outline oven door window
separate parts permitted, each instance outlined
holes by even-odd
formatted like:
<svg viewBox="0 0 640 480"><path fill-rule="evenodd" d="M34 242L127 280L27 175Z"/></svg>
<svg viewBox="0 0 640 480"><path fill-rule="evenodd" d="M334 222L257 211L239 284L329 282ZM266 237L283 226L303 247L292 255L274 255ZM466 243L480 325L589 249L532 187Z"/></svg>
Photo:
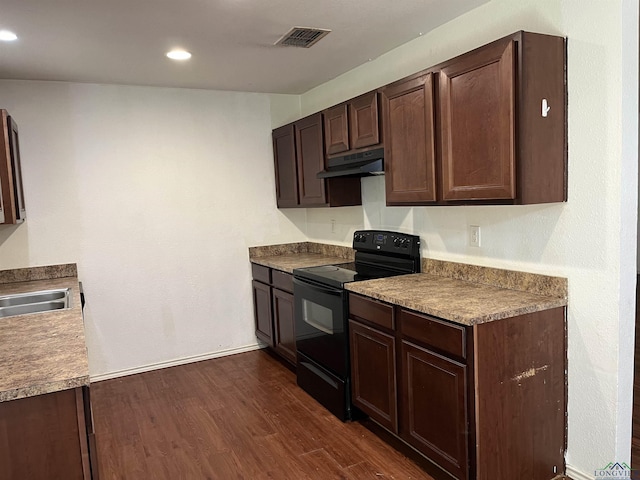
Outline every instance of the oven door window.
<svg viewBox="0 0 640 480"><path fill-rule="evenodd" d="M297 350L338 376L343 377L347 374L348 360L348 348L345 327L347 314L345 298L346 294L344 290L310 284L294 278L294 289L296 344Z"/></svg>
<svg viewBox="0 0 640 480"><path fill-rule="evenodd" d="M313 302L307 299L302 299L302 320L309 326L318 331L316 335L326 334L331 335L342 332L343 328L342 324L336 324L334 320L334 313L331 309Z"/></svg>

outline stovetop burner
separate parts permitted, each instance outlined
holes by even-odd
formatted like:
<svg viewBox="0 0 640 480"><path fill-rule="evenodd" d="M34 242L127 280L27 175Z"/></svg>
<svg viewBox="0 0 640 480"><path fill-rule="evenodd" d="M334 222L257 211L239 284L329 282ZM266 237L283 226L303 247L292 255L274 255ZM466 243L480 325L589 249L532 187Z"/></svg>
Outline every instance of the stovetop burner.
<svg viewBox="0 0 640 480"><path fill-rule="evenodd" d="M355 262L340 264L301 268L293 270L294 276L337 288L343 288L345 283L404 274L414 273L420 271L419 237L395 232L379 231L356 231L354 235L353 247L356 251Z"/></svg>
<svg viewBox="0 0 640 480"><path fill-rule="evenodd" d="M354 281L358 275L356 264L352 262L343 264L319 266L302 268L294 270L294 275L324 284L340 288L346 283Z"/></svg>

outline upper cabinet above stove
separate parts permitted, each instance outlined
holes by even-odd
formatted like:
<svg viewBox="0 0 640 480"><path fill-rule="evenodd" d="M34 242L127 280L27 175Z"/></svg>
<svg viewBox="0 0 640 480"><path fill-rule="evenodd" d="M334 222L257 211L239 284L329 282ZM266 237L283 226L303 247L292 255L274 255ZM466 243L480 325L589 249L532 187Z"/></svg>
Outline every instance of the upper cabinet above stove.
<svg viewBox="0 0 640 480"><path fill-rule="evenodd" d="M299 207L346 206L361 205L360 178L317 179L317 174L325 169L324 136L322 113L317 113L274 130L272 135L274 154L277 208Z"/></svg>
<svg viewBox="0 0 640 480"><path fill-rule="evenodd" d="M377 147L381 142L379 119L379 111L378 92L374 91L360 96L342 104L330 108L324 111L325 141L327 158L336 155L341 156L362 149Z"/></svg>

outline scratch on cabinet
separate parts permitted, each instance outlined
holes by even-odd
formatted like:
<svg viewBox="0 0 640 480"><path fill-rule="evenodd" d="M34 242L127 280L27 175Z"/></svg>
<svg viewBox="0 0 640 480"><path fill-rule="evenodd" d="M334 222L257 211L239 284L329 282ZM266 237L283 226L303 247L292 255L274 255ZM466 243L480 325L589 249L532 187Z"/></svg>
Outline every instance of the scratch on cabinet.
<svg viewBox="0 0 640 480"><path fill-rule="evenodd" d="M511 378L511 380L517 382L520 384L522 380L527 379L525 378L530 378L538 374L539 372L547 370L549 367L549 365L546 365L536 368L533 367Z"/></svg>

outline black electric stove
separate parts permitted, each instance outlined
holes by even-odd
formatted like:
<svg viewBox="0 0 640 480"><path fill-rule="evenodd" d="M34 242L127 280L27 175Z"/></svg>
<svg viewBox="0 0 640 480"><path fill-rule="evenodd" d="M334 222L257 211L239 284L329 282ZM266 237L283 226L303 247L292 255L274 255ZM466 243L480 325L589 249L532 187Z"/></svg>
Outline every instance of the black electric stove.
<svg viewBox="0 0 640 480"><path fill-rule="evenodd" d="M353 249L356 250L354 262L339 264L300 268L294 270L294 276L342 289L345 283L411 273L420 272L420 240L418 236L386 231L356 231L354 234Z"/></svg>
<svg viewBox="0 0 640 480"><path fill-rule="evenodd" d="M350 371L348 329L348 296L344 288L345 284L351 282L420 272L420 237L396 232L371 230L354 232L353 247L356 252L354 262L349 263L294 269L294 292L297 362L297 383L334 414L343 420L351 419Z"/></svg>

